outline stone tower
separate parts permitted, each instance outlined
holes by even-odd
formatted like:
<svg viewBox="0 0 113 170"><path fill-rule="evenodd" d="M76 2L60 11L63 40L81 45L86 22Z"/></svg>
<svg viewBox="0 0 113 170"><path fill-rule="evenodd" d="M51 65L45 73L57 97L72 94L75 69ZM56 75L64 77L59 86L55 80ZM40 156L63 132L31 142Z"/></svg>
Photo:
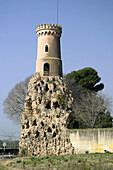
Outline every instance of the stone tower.
<svg viewBox="0 0 113 170"><path fill-rule="evenodd" d="M66 127L67 120L73 109L71 109L73 100L72 95L68 93L67 89L62 77L62 65L60 47L60 39L62 31L61 26L52 24L48 25L39 25L36 29L37 34L38 38L38 50L36 68L36 73L32 77L28 85L28 91L25 99L24 108L22 115L21 124L21 135L19 145L19 152L21 156L23 154L31 156L38 156L57 155L74 154L74 149L70 140L69 135L67 132Z"/></svg>
<svg viewBox="0 0 113 170"><path fill-rule="evenodd" d="M62 31L62 27L58 25L54 24L44 24L36 27L36 31L38 39L38 46L37 55L36 68L36 72L39 72L41 76L57 76L62 77L62 65L61 56L60 43L60 39Z"/></svg>

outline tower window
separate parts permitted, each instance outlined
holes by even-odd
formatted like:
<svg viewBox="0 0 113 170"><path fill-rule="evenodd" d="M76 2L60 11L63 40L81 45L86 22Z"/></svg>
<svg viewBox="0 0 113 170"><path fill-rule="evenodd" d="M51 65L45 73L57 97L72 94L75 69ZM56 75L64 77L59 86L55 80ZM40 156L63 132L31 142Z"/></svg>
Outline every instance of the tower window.
<svg viewBox="0 0 113 170"><path fill-rule="evenodd" d="M46 63L44 65L44 71L43 69L44 73L44 76L49 76L49 65L50 64Z"/></svg>
<svg viewBox="0 0 113 170"><path fill-rule="evenodd" d="M45 52L48 52L48 45L46 45L45 48Z"/></svg>

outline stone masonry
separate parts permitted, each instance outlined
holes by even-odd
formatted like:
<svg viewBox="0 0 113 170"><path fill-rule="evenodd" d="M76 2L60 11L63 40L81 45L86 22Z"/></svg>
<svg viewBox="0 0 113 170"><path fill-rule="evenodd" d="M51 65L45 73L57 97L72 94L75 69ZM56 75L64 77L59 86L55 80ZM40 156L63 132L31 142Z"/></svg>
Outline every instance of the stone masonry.
<svg viewBox="0 0 113 170"><path fill-rule="evenodd" d="M57 155L72 154L74 153L74 149L72 145L70 140L69 135L66 131L66 121L68 117L71 112L71 107L73 99L72 98L71 94L67 93L66 87L61 77L56 76L54 77L40 77L40 73L35 73L32 77L28 85L28 91L24 105L24 110L22 114L21 127L21 135L19 145L19 151L21 156L22 151L25 150L27 155L32 156L40 156Z"/></svg>

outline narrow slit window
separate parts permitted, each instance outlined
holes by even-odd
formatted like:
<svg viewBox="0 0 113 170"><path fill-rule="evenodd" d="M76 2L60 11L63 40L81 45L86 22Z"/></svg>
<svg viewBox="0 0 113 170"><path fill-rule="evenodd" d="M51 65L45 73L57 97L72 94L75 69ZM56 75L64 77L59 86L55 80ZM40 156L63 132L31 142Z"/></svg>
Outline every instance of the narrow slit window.
<svg viewBox="0 0 113 170"><path fill-rule="evenodd" d="M46 45L45 48L45 52L48 52L48 45Z"/></svg>

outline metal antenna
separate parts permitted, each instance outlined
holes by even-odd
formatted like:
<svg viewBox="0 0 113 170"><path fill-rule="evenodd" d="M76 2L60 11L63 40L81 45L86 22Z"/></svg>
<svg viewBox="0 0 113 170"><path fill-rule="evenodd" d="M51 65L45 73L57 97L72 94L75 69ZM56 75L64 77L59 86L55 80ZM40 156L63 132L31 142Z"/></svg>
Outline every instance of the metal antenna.
<svg viewBox="0 0 113 170"><path fill-rule="evenodd" d="M57 1L57 25L58 23L58 11L59 13L58 8L59 5L58 0Z"/></svg>

